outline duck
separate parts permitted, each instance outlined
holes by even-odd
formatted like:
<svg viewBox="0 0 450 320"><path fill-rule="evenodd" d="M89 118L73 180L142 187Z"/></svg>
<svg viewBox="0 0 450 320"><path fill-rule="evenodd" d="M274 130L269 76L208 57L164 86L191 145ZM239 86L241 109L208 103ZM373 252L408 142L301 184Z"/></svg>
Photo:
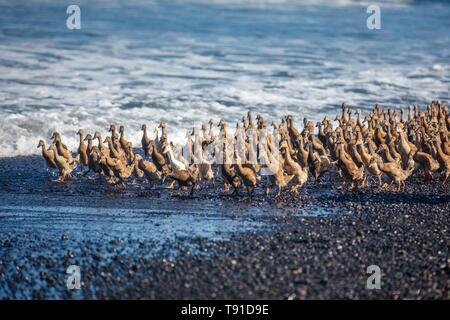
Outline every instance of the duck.
<svg viewBox="0 0 450 320"><path fill-rule="evenodd" d="M91 151L89 152L88 157L88 168L89 170L84 173L83 176L86 176L91 170L99 174L99 180L101 177L102 168L99 163L100 155L100 150L97 146L93 146ZM92 137L91 140L89 141L92 141ZM88 136L90 136L89 133Z"/></svg>
<svg viewBox="0 0 450 320"><path fill-rule="evenodd" d="M138 164L135 159L136 159L136 155L132 154L132 159L129 164L133 164L134 161L136 164L134 167L133 173L133 177L132 184L135 184L136 179L140 179L140 178L144 177L144 171L141 169L140 169ZM145 177L145 182L147 182L147 177ZM142 156L140 155L139 156L142 160Z"/></svg>
<svg viewBox="0 0 450 320"><path fill-rule="evenodd" d="M160 181L162 176L161 172L158 171L154 163L147 161L144 160L140 154L136 154L134 160L132 161L137 164L136 168L142 171L145 176L146 180L150 185L150 188L153 188L154 184L158 181Z"/></svg>
<svg viewBox="0 0 450 320"><path fill-rule="evenodd" d="M129 141L125 140L124 135L124 127L122 124L119 129L120 136L119 141L122 148L125 152L128 152L128 145Z"/></svg>
<svg viewBox="0 0 450 320"><path fill-rule="evenodd" d="M168 157L172 172L176 172L182 170L188 170L187 166L184 162L180 161L176 158L168 144L166 144L163 148L163 155L168 155ZM173 188L173 187L175 180L173 180L171 184L166 188ZM159 161L162 163L162 160Z"/></svg>
<svg viewBox="0 0 450 320"><path fill-rule="evenodd" d="M57 153L65 158L69 163L73 163L74 161L74 159L71 151L69 151L66 145L62 143L60 134L59 133L55 131L52 136L51 139L54 139L53 144L55 144L57 151Z"/></svg>
<svg viewBox="0 0 450 320"><path fill-rule="evenodd" d="M439 169L440 165L438 161L434 159L431 155L425 152L418 151L414 153L413 157L414 161L420 165L424 171L425 176L429 179L433 179L433 172Z"/></svg>
<svg viewBox="0 0 450 320"><path fill-rule="evenodd" d="M84 137L84 141L88 141L88 144L86 148L87 149L87 153L88 155L92 152L93 148L92 140L92 136L91 134L87 134L85 138Z"/></svg>
<svg viewBox="0 0 450 320"><path fill-rule="evenodd" d="M270 161L269 168L274 174L268 176L268 182L266 188L266 197L269 193L272 186L277 186L277 196L280 196L282 189L286 187L291 181L295 175L289 175L285 174L284 167L284 162L283 158L279 156L277 161L273 156L268 150L268 158Z"/></svg>
<svg viewBox="0 0 450 320"><path fill-rule="evenodd" d="M168 177L178 182L178 194L181 190L181 187L185 188L190 187L192 187L190 193L191 197L193 194L194 188L197 182L198 174L199 171L197 166L194 163L192 171L186 170L180 170L175 172L171 172L166 175L163 179L163 182Z"/></svg>
<svg viewBox="0 0 450 320"><path fill-rule="evenodd" d="M377 176L380 186L382 182L381 180L382 172L379 168L376 161L372 161L374 157L374 156L370 155L368 151L364 146L362 142L363 141L358 141L356 145L356 147L359 152L362 161L366 171L365 177L363 181L363 185L367 185L369 177L373 176Z"/></svg>
<svg viewBox="0 0 450 320"><path fill-rule="evenodd" d="M405 171L398 162L393 162L383 163L380 158L374 158L380 170L387 175L391 182L388 184L383 185L383 187L389 188L394 182L398 183L398 188L394 191L399 192L402 186L405 187L405 181L412 173L414 171L415 165L412 154L410 154L408 161L408 166Z"/></svg>
<svg viewBox="0 0 450 320"><path fill-rule="evenodd" d="M103 144L103 139L102 141L101 133L98 131L96 131L93 138L98 140L98 148L100 149L101 153L105 153L110 154L110 150Z"/></svg>
<svg viewBox="0 0 450 320"><path fill-rule="evenodd" d="M53 151L55 163L57 168L58 169L60 174L61 182L64 182L66 178L71 178L71 172L77 167L80 157L79 153L77 156L70 164L67 160L67 159L62 156L59 155L57 150L57 146L55 144L51 144L48 149L48 151Z"/></svg>
<svg viewBox="0 0 450 320"><path fill-rule="evenodd" d="M78 129L80 130L76 133L79 135L80 140L78 149L77 151L79 155L80 153L80 163L81 169L82 171L84 166L88 167L89 165L89 160L87 148L85 144L84 143L83 136L84 138L84 132L82 129Z"/></svg>
<svg viewBox="0 0 450 320"><path fill-rule="evenodd" d="M50 168L56 169L57 167L55 162L54 153L47 150L45 146L45 142L42 140L40 140L38 145L37 148L42 148L42 155L45 160L46 164L46 175L48 175L48 172Z"/></svg>
<svg viewBox="0 0 450 320"><path fill-rule="evenodd" d="M141 141L142 148L144 152L144 157L145 159L149 159L150 155L150 152L149 152L151 148L150 144L152 140L149 139L147 135L147 129L146 124L143 124L141 127L142 132L143 130L143 135Z"/></svg>
<svg viewBox="0 0 450 320"><path fill-rule="evenodd" d="M99 151L98 161L97 163L100 167L103 173L107 178L107 181L111 183L115 183L114 178L115 174L111 167L107 164L107 158L109 158L109 150L102 149L99 147L97 147Z"/></svg>
<svg viewBox="0 0 450 320"><path fill-rule="evenodd" d="M354 183L363 179L364 168L363 166L359 167L355 164L351 158L347 155L342 143L337 143L338 159L338 164L341 169L342 175L344 179L344 184L346 179L351 181L351 188L354 188Z"/></svg>
<svg viewBox="0 0 450 320"><path fill-rule="evenodd" d="M155 143L152 139L150 142L150 147L149 152L153 162L159 171L161 171L163 174L169 172L169 168L163 155L162 155L157 151Z"/></svg>
<svg viewBox="0 0 450 320"><path fill-rule="evenodd" d="M291 180L294 185L291 189L294 193L298 194L297 188L302 187L305 182L307 181L308 177L308 169L304 168L297 162L293 160L290 154L289 147L286 141L287 140L283 140L280 145L280 150L283 160L284 167L284 171L289 175L294 175L293 179Z"/></svg>
<svg viewBox="0 0 450 320"><path fill-rule="evenodd" d="M123 163L126 163L127 161L125 154L116 150L116 149L111 138L112 137L107 136L103 142L104 143L108 143L108 145L110 152L109 157L115 159L116 159Z"/></svg>
<svg viewBox="0 0 450 320"><path fill-rule="evenodd" d="M437 135L432 138L432 141L436 149L437 153L437 157L441 167L444 173L444 177L443 184L445 184L448 179L450 175L450 155L445 154L442 149L440 137Z"/></svg>
<svg viewBox="0 0 450 320"><path fill-rule="evenodd" d="M163 148L162 154L168 154L168 157L171 168L173 172L179 171L182 170L188 170L188 168L186 164L184 162L177 160L171 149L167 143Z"/></svg>

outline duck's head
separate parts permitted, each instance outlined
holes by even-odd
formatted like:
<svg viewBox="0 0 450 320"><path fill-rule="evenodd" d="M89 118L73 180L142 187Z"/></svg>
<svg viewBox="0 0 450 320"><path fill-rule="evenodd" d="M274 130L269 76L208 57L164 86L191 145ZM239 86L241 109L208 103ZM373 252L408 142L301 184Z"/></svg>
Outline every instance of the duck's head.
<svg viewBox="0 0 450 320"><path fill-rule="evenodd" d="M91 134L87 134L85 138L84 137L84 141L88 141L92 140L92 138Z"/></svg>
<svg viewBox="0 0 450 320"><path fill-rule="evenodd" d="M212 118L209 120L209 124L213 125L214 121Z"/></svg>
<svg viewBox="0 0 450 320"><path fill-rule="evenodd" d="M111 138L108 136L106 136L106 137L103 142L103 143L107 143L108 141L108 143L112 142Z"/></svg>
<svg viewBox="0 0 450 320"><path fill-rule="evenodd" d="M53 150L51 151L56 151L56 147L55 144L51 144L48 148L47 150L49 151Z"/></svg>
<svg viewBox="0 0 450 320"><path fill-rule="evenodd" d="M84 135L84 131L81 129L79 129L77 133L78 135L83 136Z"/></svg>
<svg viewBox="0 0 450 320"><path fill-rule="evenodd" d="M142 124L141 129L142 130L146 130L146 124Z"/></svg>
<svg viewBox="0 0 450 320"><path fill-rule="evenodd" d="M109 132L115 132L116 128L115 130L115 125L111 124L109 130Z"/></svg>
<svg viewBox="0 0 450 320"><path fill-rule="evenodd" d="M169 146L168 144L165 144L163 148L162 153L165 154L169 152L170 151Z"/></svg>
<svg viewBox="0 0 450 320"><path fill-rule="evenodd" d="M119 132L122 133L124 131L124 127L122 124L119 128Z"/></svg>
<svg viewBox="0 0 450 320"><path fill-rule="evenodd" d="M55 133L54 131L50 139L54 139L55 141L60 138L60 137L59 133L55 131Z"/></svg>
<svg viewBox="0 0 450 320"><path fill-rule="evenodd" d="M165 122L161 122L159 126L161 128L166 128L166 123Z"/></svg>
<svg viewBox="0 0 450 320"><path fill-rule="evenodd" d="M40 140L38 145L37 148L40 148L41 146L45 146L45 144L43 140Z"/></svg>
<svg viewBox="0 0 450 320"><path fill-rule="evenodd" d="M101 140L101 135L99 131L96 131L94 135L94 139L98 139Z"/></svg>

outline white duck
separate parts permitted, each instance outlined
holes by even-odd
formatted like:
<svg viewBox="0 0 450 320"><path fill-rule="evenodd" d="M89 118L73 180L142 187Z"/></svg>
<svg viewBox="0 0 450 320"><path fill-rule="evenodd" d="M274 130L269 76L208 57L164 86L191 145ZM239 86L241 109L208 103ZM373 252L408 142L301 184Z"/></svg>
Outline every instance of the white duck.
<svg viewBox="0 0 450 320"><path fill-rule="evenodd" d="M173 152L169 146L170 145L165 145L163 149L163 154L168 154L170 164L173 172L176 172L182 170L188 170L188 167L182 162L176 159L175 154L174 156Z"/></svg>

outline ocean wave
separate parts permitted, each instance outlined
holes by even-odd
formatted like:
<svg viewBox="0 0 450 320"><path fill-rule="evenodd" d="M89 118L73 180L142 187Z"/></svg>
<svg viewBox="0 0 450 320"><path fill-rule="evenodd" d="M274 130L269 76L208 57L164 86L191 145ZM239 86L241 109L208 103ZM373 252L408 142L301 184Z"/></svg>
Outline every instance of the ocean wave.
<svg viewBox="0 0 450 320"><path fill-rule="evenodd" d="M334 114L342 103L368 111L377 103L393 108L406 108L410 103L423 106L436 98L448 102L450 75L449 52L445 45L449 39L446 29L430 22L445 14L432 7L418 10L409 9L403 18L417 23L402 26L402 20L386 18L392 26L373 35L362 27L353 25L355 18L366 13L358 9L344 10L349 14L336 21L334 8L320 10L300 5L293 14L291 6L275 13L265 10L242 13L241 7L227 4L227 18L220 17L224 10L210 5L205 12L216 12L215 16L202 16L199 23L190 22L196 15L189 11L179 18L194 25L172 27L175 18L171 17L157 30L143 28L140 24L122 26L123 30L109 20L109 16L98 19L98 38L67 44L64 37L49 35L36 38L9 36L0 42L0 157L38 154L37 143L42 138L48 143L53 131L59 131L70 149L76 150L78 143L77 130L82 127L87 134L99 130L105 136L110 124L125 125L127 139L140 146L142 123L153 129L162 121L167 121L169 140L183 144L187 130L213 119L227 119L229 130L234 131L235 123L249 110L262 115L269 123L291 113L299 127L304 117L314 121L321 120L325 114ZM169 12L175 4L162 4L158 12ZM126 14L143 20L137 7ZM421 37L420 43L409 39L410 34ZM6 21L0 24L0 31L10 27ZM391 9L390 16L401 14L397 9ZM306 27L311 33L300 32ZM222 24L215 25L217 18Z"/></svg>

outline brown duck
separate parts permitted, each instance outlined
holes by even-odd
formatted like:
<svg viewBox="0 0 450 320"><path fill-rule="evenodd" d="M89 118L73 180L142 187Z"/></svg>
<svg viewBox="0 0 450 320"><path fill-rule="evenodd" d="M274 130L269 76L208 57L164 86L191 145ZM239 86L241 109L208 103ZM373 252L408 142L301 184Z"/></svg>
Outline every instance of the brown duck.
<svg viewBox="0 0 450 320"><path fill-rule="evenodd" d="M37 148L42 147L42 154L45 160L46 164L46 174L48 174L49 168L52 168L57 169L54 157L54 153L47 150L45 146L45 144L43 140L40 140L38 145Z"/></svg>

